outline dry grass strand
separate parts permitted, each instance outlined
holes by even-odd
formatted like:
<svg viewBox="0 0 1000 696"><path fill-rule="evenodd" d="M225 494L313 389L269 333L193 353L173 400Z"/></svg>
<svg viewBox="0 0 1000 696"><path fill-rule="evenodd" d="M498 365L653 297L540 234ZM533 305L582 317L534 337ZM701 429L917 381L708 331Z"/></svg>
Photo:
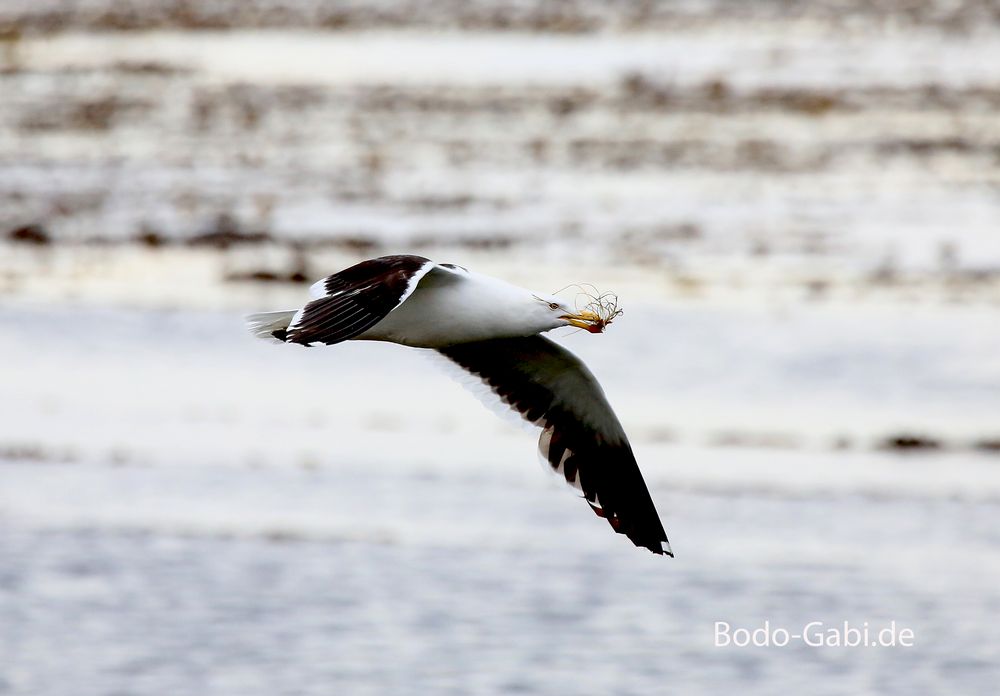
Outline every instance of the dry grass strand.
<svg viewBox="0 0 1000 696"><path fill-rule="evenodd" d="M586 311L592 312L599 317L599 329L602 331L618 317L624 313L620 307L617 294L610 292L601 293L594 285L586 283L568 285L553 294L557 294L572 287L579 291L575 299L575 305L577 312Z"/></svg>

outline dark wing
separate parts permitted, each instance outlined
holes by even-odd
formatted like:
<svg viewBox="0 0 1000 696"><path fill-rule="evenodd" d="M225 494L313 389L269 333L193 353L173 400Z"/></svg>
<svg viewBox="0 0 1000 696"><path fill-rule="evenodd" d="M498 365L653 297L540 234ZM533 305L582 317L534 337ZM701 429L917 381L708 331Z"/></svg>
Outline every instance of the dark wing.
<svg viewBox="0 0 1000 696"><path fill-rule="evenodd" d="M407 298L421 279L435 264L424 257L409 255L397 255L377 258L363 262L334 274L315 284L310 291L319 298L310 302L294 316L286 331L273 334L280 340L308 345L316 343L335 344L362 334L380 321Z"/></svg>
<svg viewBox="0 0 1000 696"><path fill-rule="evenodd" d="M626 535L636 546L645 547L656 553L673 555L663 528L624 431L596 379L585 365L569 351L541 335L522 338L506 338L460 344L438 350L447 358L486 383L502 400L520 413L526 420L543 428L539 443L540 451L554 469L562 474L568 483L577 487L597 514L607 519L616 532Z"/></svg>

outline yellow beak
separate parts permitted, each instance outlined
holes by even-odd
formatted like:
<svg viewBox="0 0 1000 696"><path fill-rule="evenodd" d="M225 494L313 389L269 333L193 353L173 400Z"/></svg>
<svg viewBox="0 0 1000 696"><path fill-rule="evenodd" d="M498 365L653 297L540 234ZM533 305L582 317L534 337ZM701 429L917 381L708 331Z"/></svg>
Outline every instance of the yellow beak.
<svg viewBox="0 0 1000 696"><path fill-rule="evenodd" d="M596 313L588 310L584 310L574 314L562 315L560 318L566 319L570 325L581 328L593 333L599 333L603 331L604 327L604 323Z"/></svg>

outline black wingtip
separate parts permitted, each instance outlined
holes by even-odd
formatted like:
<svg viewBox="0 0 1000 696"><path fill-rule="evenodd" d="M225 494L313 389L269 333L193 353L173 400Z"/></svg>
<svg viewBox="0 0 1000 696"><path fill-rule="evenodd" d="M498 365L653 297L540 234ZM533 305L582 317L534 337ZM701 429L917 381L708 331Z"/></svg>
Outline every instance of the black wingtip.
<svg viewBox="0 0 1000 696"><path fill-rule="evenodd" d="M660 542L656 542L653 544L645 545L649 550L655 554L668 556L673 558L674 554L668 541L664 539Z"/></svg>
<svg viewBox="0 0 1000 696"><path fill-rule="evenodd" d="M654 554L662 556L668 556L672 558L674 557L674 553L668 548L661 548L653 546L646 546L647 549Z"/></svg>

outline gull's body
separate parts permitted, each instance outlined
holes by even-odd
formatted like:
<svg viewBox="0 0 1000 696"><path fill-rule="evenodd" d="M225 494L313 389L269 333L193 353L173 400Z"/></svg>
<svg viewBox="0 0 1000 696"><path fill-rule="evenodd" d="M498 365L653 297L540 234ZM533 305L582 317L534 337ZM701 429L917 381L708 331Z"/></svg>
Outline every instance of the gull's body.
<svg viewBox="0 0 1000 696"><path fill-rule="evenodd" d="M596 314L573 310L557 297L539 294L451 264L437 264L419 256L388 256L364 262L321 280L309 289L315 299L301 309L249 316L250 329L259 337L307 345L331 345L346 340L379 340L435 350L488 385L494 394L528 421L542 428L538 449L555 470L580 491L597 514L606 518L615 530L656 553L673 554L624 432L596 379L582 362L562 347L538 334L562 326L575 326L599 333L604 324Z"/></svg>
<svg viewBox="0 0 1000 696"><path fill-rule="evenodd" d="M523 311L523 306L532 299L532 293L506 282L462 268L433 264L421 276L411 294L382 320L355 338L363 340L382 340L420 348L438 348L459 343L503 337L527 336L538 333L537 319ZM552 328L566 324L554 322ZM429 322L426 317L435 317Z"/></svg>

